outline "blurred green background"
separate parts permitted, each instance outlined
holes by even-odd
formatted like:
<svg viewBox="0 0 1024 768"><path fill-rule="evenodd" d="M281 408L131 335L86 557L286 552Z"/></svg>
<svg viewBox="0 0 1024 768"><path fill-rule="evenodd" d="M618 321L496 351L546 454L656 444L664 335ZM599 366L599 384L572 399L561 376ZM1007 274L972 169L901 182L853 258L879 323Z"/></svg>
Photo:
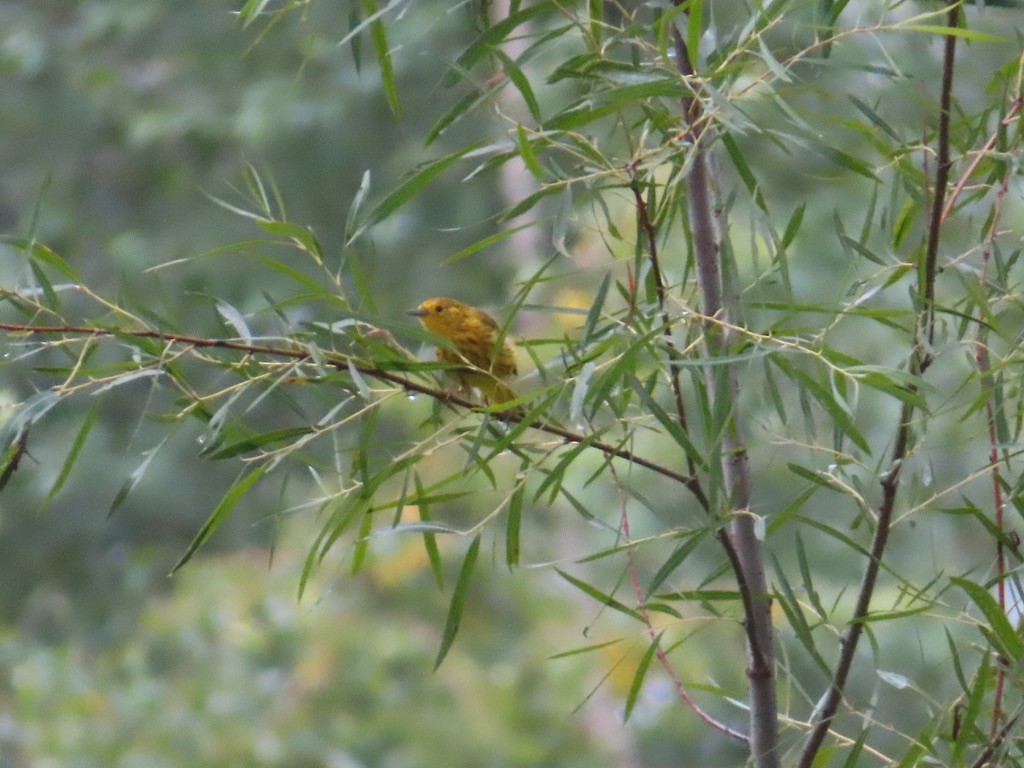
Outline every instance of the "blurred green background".
<svg viewBox="0 0 1024 768"><path fill-rule="evenodd" d="M607 617L544 567L509 572L493 548L504 532L500 523L486 540L456 649L436 673L432 669L450 596L437 588L418 539L383 538L374 545L369 566L353 577L345 552L331 553L300 603L295 595L316 519L278 513L314 487L308 477L295 479L291 498L254 493L183 572L166 577L239 468L198 458L202 424L182 424L170 432L141 413L148 386L142 381L105 396L78 468L54 499L47 495L91 398L64 403L33 431L26 462L0 496L0 766L495 766L724 766L742 763L744 755L678 705L667 679L653 670L631 721L621 723L623 701L647 642L637 626ZM262 237L257 227L212 200L246 206L245 166L276 184L290 220L313 228L328 254L340 258L349 209L366 172L378 199L411 168L490 130L486 110L455 125L426 150L423 137L455 100L442 83L449 61L476 36L472 9L437 1L410 4L391 32L403 115L391 114L367 43L358 56L337 44L352 25L347 3L311 2L265 33L235 23L236 1L30 0L0 3L0 232L27 235L37 209L36 235L70 262L94 290L198 335L225 335L214 297L236 307L263 333L287 331L267 306L288 296L284 280L238 251L215 253L218 248ZM449 293L492 308L506 304L516 283L557 252L557 230L542 222L528 251L498 246L451 265L447 258L499 228L493 217L508 204L500 176L484 172L465 182L455 172L442 177L355 246L376 304L361 311L395 320L426 296ZM792 277L797 294L838 299L859 276L831 231L836 213L857 229L871 188L819 156L796 158L752 135L739 135L783 221L803 202L808 223L793 246ZM906 105L934 86L935 40L911 35L894 49L907 77L877 80L858 63L877 59L869 35L835 51L850 66L803 73L815 86L780 90L826 136L853 152L869 152L870 139L842 129L841 117L858 113L844 93L879 87L874 107L898 128L921 121ZM743 690L742 664L720 647L743 652L734 624L693 611L694 642L676 660L682 677L696 684ZM614 536L558 507L530 509L528 560L562 562L614 543ZM554 304L587 306L608 257L582 214L566 261L538 297ZM990 557L990 540L976 527L945 517L907 549L926 562L965 570ZM752 452L762 477L758 502L767 513L792 498L784 457L767 441ZM923 459L909 473L925 498L936 471L946 481L983 462L983 435L946 433L964 449L948 468ZM1007 47L973 46L956 94L969 101L1007 58ZM731 220L741 268L757 271L757 216L740 202ZM7 404L52 384L13 364L0 383ZM642 489L667 519L636 520L637 536L680 524L670 490ZM434 513L467 528L496 506L485 494ZM516 332L557 337L563 317L526 311ZM834 343L857 351L885 346L850 322L835 330ZM159 460L111 515L111 503L147 454L158 448ZM887 664L928 668L935 660L930 637ZM780 59L810 43L797 27L768 36ZM288 322L333 321L326 306L291 306ZM448 591L455 579L465 542L444 541ZM13 257L0 264L3 285L26 285L27 277ZM429 406L417 402L394 428L415 431ZM881 436L891 418L865 398L868 424ZM753 117L776 109L753 90L743 105ZM618 638L625 640L593 654L549 656ZM1008 18L994 11L970 23L996 28ZM724 707L714 714L742 727L745 712ZM739 184L725 166L718 177L726 196ZM833 571L837 593L860 565ZM607 485L583 492L583 501L607 499ZM877 693L873 680L853 692L861 701ZM818 551L820 562L833 566L833 552ZM793 543L779 536L782 557Z"/></svg>

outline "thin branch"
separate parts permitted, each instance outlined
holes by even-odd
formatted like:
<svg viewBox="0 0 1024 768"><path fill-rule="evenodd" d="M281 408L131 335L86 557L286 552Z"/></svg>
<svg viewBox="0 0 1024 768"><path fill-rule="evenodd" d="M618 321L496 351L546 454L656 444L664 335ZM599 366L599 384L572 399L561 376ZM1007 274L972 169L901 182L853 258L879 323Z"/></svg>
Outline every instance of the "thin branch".
<svg viewBox="0 0 1024 768"><path fill-rule="evenodd" d="M858 643L864 628L882 558L890 531L901 470L908 451L913 407L904 401L889 471L882 480L883 497L879 509L870 551L870 556L857 597L855 608L846 633L841 640L841 652L834 676L817 720L800 756L799 768L810 768L831 724L841 702Z"/></svg>
<svg viewBox="0 0 1024 768"><path fill-rule="evenodd" d="M1005 741L1018 720L1018 715L1008 721L974 763L972 763L971 768L982 768L989 763L995 752Z"/></svg>
<svg viewBox="0 0 1024 768"><path fill-rule="evenodd" d="M282 357L300 361L313 359L309 351L302 350L148 330L129 330L70 325L56 326L40 326L25 324L0 323L0 331L33 334L62 334L95 337L152 339L199 348L225 349L249 354ZM675 471L623 448L535 419L530 425L534 429L559 437L567 443L588 445L611 457L619 458L681 483L692 493L703 510L709 510L709 502L696 478ZM479 407L476 403L443 390L424 385L400 375L376 367L354 358L333 353L324 353L323 362L346 374L352 368L361 374L396 385L407 391L426 395L439 400L473 410ZM491 417L508 423L520 423L524 416L514 410L488 413Z"/></svg>
<svg viewBox="0 0 1024 768"><path fill-rule="evenodd" d="M634 548L626 548L630 578L638 605L637 611L643 622L649 639L655 648L655 656L669 677L681 699L703 721L713 728L749 746L749 737L708 714L691 696L671 664L660 642L660 636L656 631L648 611L644 606L647 598L640 583L638 570L635 563ZM610 467L618 489L620 500L620 526L623 537L627 542L631 540L628 512L619 476L614 467Z"/></svg>
<svg viewBox="0 0 1024 768"><path fill-rule="evenodd" d="M1005 530L1004 503L999 467L999 442L994 404L998 401L988 353L987 325L983 320L983 312L979 306L977 314L979 320L976 362L981 378L980 384L985 395L985 408L989 445L989 458L993 487L994 525L1001 534ZM1002 215L1003 205L1012 169L1008 163L1002 181L996 192L992 215L982 255L982 282L985 283L997 234L997 227ZM1001 717L1007 669L1002 665L997 665L990 732L990 742L995 740ZM1006 557L1003 539L999 536L996 540L996 568L997 600L1002 610L1006 612ZM1011 109L1011 116L1020 108L1022 100L1018 99ZM986 152L992 148L987 144Z"/></svg>
<svg viewBox="0 0 1024 768"><path fill-rule="evenodd" d="M815 724L800 755L799 768L810 768L828 732L843 697L848 677L865 624L882 559L891 528L896 497L903 465L909 450L914 407L904 400L901 410L889 470L881 480L882 494L868 561L848 628L841 641L841 651L834 675ZM909 369L914 376L921 376L931 364L935 325L935 284L937 256L941 233L943 207L950 167L949 152L949 125L956 36L947 34L944 54L938 139L938 164L926 246L924 274L919 285L922 302L920 318L910 354ZM959 21L959 0L947 10L947 27L955 29ZM927 350L919 335L922 331L927 338Z"/></svg>
<svg viewBox="0 0 1024 768"><path fill-rule="evenodd" d="M986 143L976 155L956 183L942 212L940 219L944 222L951 212L954 205L964 187L980 163L994 147L1002 127L1009 126L1024 106L1024 99L1016 98L1006 116L1001 120L1000 125L992 133Z"/></svg>
<svg viewBox="0 0 1024 768"><path fill-rule="evenodd" d="M956 35L948 34L945 40L940 99L940 108L938 132L937 163L934 193L928 232L925 257L924 283L922 292L923 302L923 319L929 350L922 359L922 372L929 367L931 360L930 348L934 344L935 328L935 284L937 269L937 259L945 199L951 165L949 139L952 88L956 42ZM961 0L957 0L948 8L947 27L955 31L959 22Z"/></svg>
<svg viewBox="0 0 1024 768"><path fill-rule="evenodd" d="M644 232L647 241L649 258L664 330L663 335L670 367L670 378L675 404L677 416L680 426L684 432L688 431L688 427L680 377L680 367L672 364L682 358L675 344L672 331L673 325L666 306L667 300L667 291L659 258L656 237L656 232L640 187L634 175L631 179L630 186L634 196L637 212L638 228ZM687 453L686 457L688 473L692 476L696 477L696 465L691 455Z"/></svg>

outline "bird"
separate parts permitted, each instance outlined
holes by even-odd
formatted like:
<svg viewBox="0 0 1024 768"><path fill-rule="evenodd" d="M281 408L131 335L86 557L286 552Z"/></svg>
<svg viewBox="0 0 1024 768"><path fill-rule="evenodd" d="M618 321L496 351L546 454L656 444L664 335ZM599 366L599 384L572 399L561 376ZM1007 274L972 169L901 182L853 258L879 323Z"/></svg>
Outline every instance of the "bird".
<svg viewBox="0 0 1024 768"><path fill-rule="evenodd" d="M500 327L493 317L483 310L447 297L428 298L408 314L417 317L426 329L450 342L453 349L447 346L438 346L435 353L439 361L459 366L450 372L464 390L478 389L487 405L499 405L516 398L516 394L504 380L518 374L513 346L507 338L503 338L499 347Z"/></svg>

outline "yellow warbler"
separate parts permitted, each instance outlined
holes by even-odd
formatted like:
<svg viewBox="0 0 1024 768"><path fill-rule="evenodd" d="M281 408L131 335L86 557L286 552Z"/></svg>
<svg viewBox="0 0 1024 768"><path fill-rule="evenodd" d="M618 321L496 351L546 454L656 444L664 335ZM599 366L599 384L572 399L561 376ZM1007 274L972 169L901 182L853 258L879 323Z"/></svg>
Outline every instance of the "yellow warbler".
<svg viewBox="0 0 1024 768"><path fill-rule="evenodd" d="M479 389L487 405L495 405L514 399L516 394L503 380L518 373L512 346L506 337L498 347L500 328L496 321L484 311L450 298L438 297L426 300L408 314L418 317L426 329L450 342L457 352L445 347L438 347L435 352L439 361L463 366L451 371L464 389Z"/></svg>

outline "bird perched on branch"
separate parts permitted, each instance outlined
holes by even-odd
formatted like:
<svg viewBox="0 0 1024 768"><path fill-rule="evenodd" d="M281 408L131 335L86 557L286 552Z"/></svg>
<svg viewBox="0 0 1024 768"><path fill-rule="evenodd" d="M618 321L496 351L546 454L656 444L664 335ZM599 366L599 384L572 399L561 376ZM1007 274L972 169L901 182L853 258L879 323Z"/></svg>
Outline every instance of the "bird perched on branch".
<svg viewBox="0 0 1024 768"><path fill-rule="evenodd" d="M451 372L463 389L479 389L487 405L497 405L515 399L516 394L504 380L518 374L513 348L507 337L498 342L501 330L494 318L484 311L450 298L438 297L425 300L409 314L417 317L427 330L449 341L454 349L444 346L436 347L436 354L439 361L459 366Z"/></svg>

